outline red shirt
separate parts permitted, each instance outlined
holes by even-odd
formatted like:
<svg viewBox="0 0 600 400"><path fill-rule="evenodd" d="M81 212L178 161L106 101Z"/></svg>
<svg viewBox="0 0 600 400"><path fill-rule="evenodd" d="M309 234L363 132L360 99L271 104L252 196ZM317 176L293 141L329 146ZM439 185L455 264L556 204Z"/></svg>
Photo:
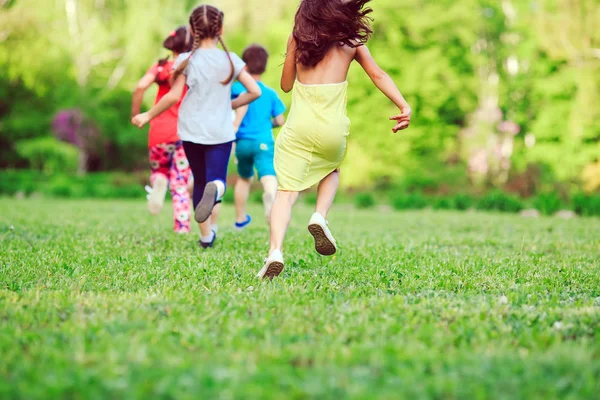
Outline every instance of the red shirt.
<svg viewBox="0 0 600 400"><path fill-rule="evenodd" d="M178 134L177 123L178 125L178 116L181 100L178 103L154 119L150 122L149 139L149 147L164 143L176 142L180 140ZM155 101L157 103L170 91L171 87L169 80L174 61L169 60L164 65L159 67L158 63L152 66L147 73L157 76L160 76L161 80L166 80L167 82L158 84L159 88Z"/></svg>

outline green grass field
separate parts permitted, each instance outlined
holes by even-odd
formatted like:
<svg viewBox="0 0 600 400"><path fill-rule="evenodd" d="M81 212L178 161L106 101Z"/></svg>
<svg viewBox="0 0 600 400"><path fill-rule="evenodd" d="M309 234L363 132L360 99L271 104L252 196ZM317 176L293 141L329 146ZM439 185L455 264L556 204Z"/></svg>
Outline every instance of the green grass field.
<svg viewBox="0 0 600 400"><path fill-rule="evenodd" d="M147 215L144 202L25 200L0 199L0 398L61 398L84 399L119 398L213 398L232 399L373 398L498 399L598 398L600 391L600 219L523 219L518 216L476 213L354 211L351 207L338 205L329 219L342 249L334 259L323 259L314 252L305 225L312 210L299 204L289 233L284 274L270 283L255 279L266 253L268 229L260 223L241 235L228 228L232 220L231 206L224 210L219 248L203 252L196 247L197 234L187 238L171 233L169 208L156 220Z"/></svg>

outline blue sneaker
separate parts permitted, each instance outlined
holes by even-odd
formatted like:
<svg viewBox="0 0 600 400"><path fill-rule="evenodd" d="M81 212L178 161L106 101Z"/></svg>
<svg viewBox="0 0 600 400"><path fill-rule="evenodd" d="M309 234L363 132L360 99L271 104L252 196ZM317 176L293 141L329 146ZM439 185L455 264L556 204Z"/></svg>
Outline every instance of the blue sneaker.
<svg viewBox="0 0 600 400"><path fill-rule="evenodd" d="M241 231L249 225L252 221L252 219L250 215L246 215L246 219L244 222L240 223L236 222L235 224L235 228L239 231Z"/></svg>

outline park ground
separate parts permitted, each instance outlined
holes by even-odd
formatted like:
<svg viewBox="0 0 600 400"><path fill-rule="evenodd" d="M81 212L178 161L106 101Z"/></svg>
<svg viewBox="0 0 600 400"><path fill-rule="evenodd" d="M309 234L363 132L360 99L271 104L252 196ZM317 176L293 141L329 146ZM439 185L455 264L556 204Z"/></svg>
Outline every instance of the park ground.
<svg viewBox="0 0 600 400"><path fill-rule="evenodd" d="M514 215L428 211L396 213L385 209L358 210L339 204L328 219L341 247L337 256L326 260L315 253L305 226L312 210L306 205L298 205L289 233L284 274L271 282L255 279L267 252L268 228L260 221L258 205L252 209L256 223L246 233L232 231L232 206L225 206L218 248L202 252L196 244L197 236L178 236L171 232L170 210L166 208L158 219L149 217L142 201L0 199L0 398L69 398L73 399L140 398L301 399L305 398L568 399L596 398L600 392L600 219L584 218L565 220L554 218L525 219Z"/></svg>

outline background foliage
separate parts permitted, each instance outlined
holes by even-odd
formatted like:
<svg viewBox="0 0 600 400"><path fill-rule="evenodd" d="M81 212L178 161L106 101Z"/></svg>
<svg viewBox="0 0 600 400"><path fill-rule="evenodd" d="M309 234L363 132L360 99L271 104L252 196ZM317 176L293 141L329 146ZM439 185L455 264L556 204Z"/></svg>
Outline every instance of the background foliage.
<svg viewBox="0 0 600 400"><path fill-rule="evenodd" d="M600 28L600 4L595 0L380 0L373 2L375 35L369 45L377 61L392 75L415 110L413 127L401 135L393 136L387 118L396 112L393 105L377 91L359 68L352 68L350 76L349 114L352 120L352 138L343 177L346 188L393 187L443 194L468 191L482 192L492 188L503 189L527 196L540 192L597 191L600 186ZM129 125L130 94L136 82L154 61L167 54L159 45L172 28L185 23L196 1L70 0L0 0L0 168L30 167L52 172L58 159L70 168L78 163L70 147L52 146L52 121L59 111L77 109L83 114L87 128L98 135L97 150L87 165L89 170L124 171L143 170L146 165L146 135ZM277 88L286 40L292 26L297 1L272 0L266 8L263 0L214 0L226 12L226 40L233 51L240 52L250 42L260 42L270 48L272 59L264 81ZM48 150L48 166L38 158Z"/></svg>

